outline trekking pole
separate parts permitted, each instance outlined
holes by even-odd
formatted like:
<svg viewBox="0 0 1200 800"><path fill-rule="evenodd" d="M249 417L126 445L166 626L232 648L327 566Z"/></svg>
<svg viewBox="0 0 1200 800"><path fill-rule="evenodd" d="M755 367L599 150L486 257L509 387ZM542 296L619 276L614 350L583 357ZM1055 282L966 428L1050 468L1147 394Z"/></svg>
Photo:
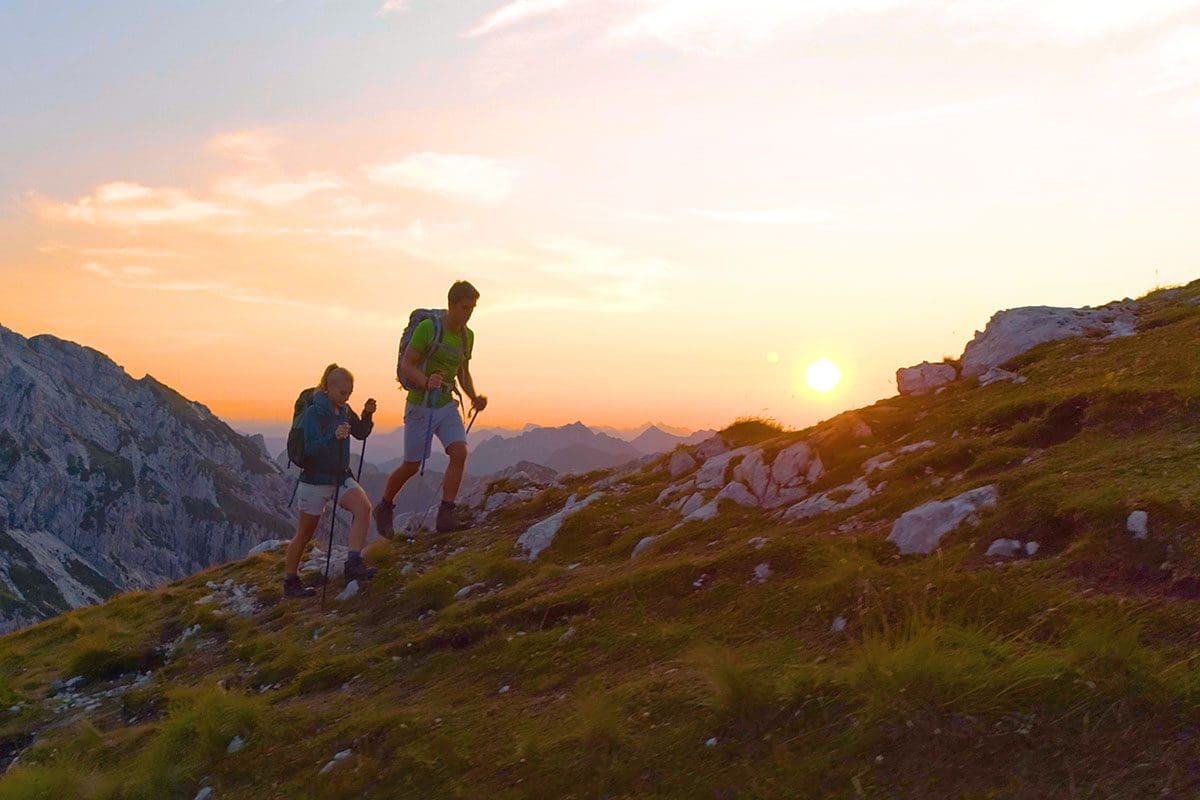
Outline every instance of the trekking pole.
<svg viewBox="0 0 1200 800"><path fill-rule="evenodd" d="M365 449L367 438L369 438L369 432L366 437L363 438L362 449L360 455L360 462L356 478L356 481L361 483L361 474L365 457ZM369 398L368 403L374 402Z"/></svg>
<svg viewBox="0 0 1200 800"><path fill-rule="evenodd" d="M419 475L423 477L427 458L431 448L433 419L433 398L438 390L426 391L427 421L427 431L425 436Z"/></svg>
<svg viewBox="0 0 1200 800"><path fill-rule="evenodd" d="M333 507L331 511L331 521L325 573L325 579L322 585L321 607L323 611L326 595L326 591L329 580L330 565L333 545L334 534L340 489L341 485L345 478L344 474L347 470L345 465L341 463L339 470L333 501Z"/></svg>
<svg viewBox="0 0 1200 800"><path fill-rule="evenodd" d="M464 433L464 437L469 434L474 423L479 415L480 411L474 408L472 408L468 424Z"/></svg>

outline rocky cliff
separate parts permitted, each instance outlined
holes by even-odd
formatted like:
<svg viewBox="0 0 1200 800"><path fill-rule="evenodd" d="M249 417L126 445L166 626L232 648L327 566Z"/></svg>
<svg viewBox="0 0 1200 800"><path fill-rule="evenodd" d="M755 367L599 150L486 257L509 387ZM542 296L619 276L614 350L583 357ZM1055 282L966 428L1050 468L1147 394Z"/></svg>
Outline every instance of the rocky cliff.
<svg viewBox="0 0 1200 800"><path fill-rule="evenodd" d="M46 335L27 338L0 326L0 631L108 596L118 589L150 587L241 555L258 540L289 535L290 526L286 507L290 488L258 442L233 431L204 407L148 376L136 380L101 352Z"/></svg>

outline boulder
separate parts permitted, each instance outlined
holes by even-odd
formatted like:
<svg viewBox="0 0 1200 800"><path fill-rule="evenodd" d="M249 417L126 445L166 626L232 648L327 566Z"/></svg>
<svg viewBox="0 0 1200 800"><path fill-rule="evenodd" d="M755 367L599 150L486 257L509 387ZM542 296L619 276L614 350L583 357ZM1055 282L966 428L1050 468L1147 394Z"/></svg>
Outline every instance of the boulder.
<svg viewBox="0 0 1200 800"><path fill-rule="evenodd" d="M993 485L988 485L961 494L949 500L930 502L905 512L894 524L887 539L897 545L901 554L920 553L931 553L938 545L942 537L976 515L980 510L995 506L999 498L998 489Z"/></svg>
<svg viewBox="0 0 1200 800"><path fill-rule="evenodd" d="M887 483L881 483L873 489L869 486L864 478L860 478L855 481L826 491L808 498L788 508L784 513L784 520L797 521L813 517L827 512L843 510L859 505L884 488Z"/></svg>
<svg viewBox="0 0 1200 800"><path fill-rule="evenodd" d="M1119 303L1097 309L1082 309L1041 306L1025 307L1002 311L995 314L982 332L977 331L972 341L967 344L962 359L962 376L967 377L978 377L1040 344L1061 339L1089 335L1109 338L1132 335L1136 330L1137 317L1134 303Z"/></svg>
<svg viewBox="0 0 1200 800"><path fill-rule="evenodd" d="M714 519L718 514L718 505L716 499L687 515L681 524L688 522L703 521L708 521Z"/></svg>
<svg viewBox="0 0 1200 800"><path fill-rule="evenodd" d="M675 495L694 488L694 480L687 480L669 486L660 493L655 502L661 505L666 504L668 500Z"/></svg>
<svg viewBox="0 0 1200 800"><path fill-rule="evenodd" d="M1025 550L1021 541L1012 539L1002 538L992 542L985 555L989 557L997 556L1004 557L1011 557L1022 554Z"/></svg>
<svg viewBox="0 0 1200 800"><path fill-rule="evenodd" d="M760 505L759 501L746 486L739 482L733 481L724 487L717 495L714 502L717 503L722 500L729 500L740 505L750 507L757 507Z"/></svg>
<svg viewBox="0 0 1200 800"><path fill-rule="evenodd" d="M563 509L551 516L529 527L518 539L516 544L525 551L525 559L533 560L552 543L554 537L566 519L584 508L602 496L601 492L596 492L581 500L577 500L577 495L571 495Z"/></svg>
<svg viewBox="0 0 1200 800"><path fill-rule="evenodd" d="M911 367L901 368L896 371L896 378L898 390L901 395L924 395L950 383L957 379L957 371L953 365L944 363L935 364L926 361Z"/></svg>
<svg viewBox="0 0 1200 800"><path fill-rule="evenodd" d="M1131 513L1127 519L1126 523L1127 531L1135 537L1133 538L1144 539L1148 536L1148 513L1144 511L1138 510Z"/></svg>
<svg viewBox="0 0 1200 800"><path fill-rule="evenodd" d="M698 492L693 494L684 501L680 508L680 512L684 517L688 516L705 504L704 496Z"/></svg>
<svg viewBox="0 0 1200 800"><path fill-rule="evenodd" d="M717 455L727 452L729 448L725 443L720 434L716 434L696 446L692 451L695 458L701 461L705 461Z"/></svg>
<svg viewBox="0 0 1200 800"><path fill-rule="evenodd" d="M707 459L699 469L696 476L696 488L701 489L720 489L727 483L727 474L730 462L734 459L748 454L752 448L748 446L722 453Z"/></svg>
<svg viewBox="0 0 1200 800"><path fill-rule="evenodd" d="M982 387L1001 382L1011 382L1015 384L1021 384L1026 382L1027 378L1017 373L1013 372L994 366L978 377L978 385Z"/></svg>
<svg viewBox="0 0 1200 800"><path fill-rule="evenodd" d="M744 484L755 497L761 500L767 496L771 479L771 470L764 461L762 449L756 449L750 453L734 468L733 475L734 479Z"/></svg>
<svg viewBox="0 0 1200 800"><path fill-rule="evenodd" d="M684 449L680 448L675 450L670 457L668 464L668 471L672 479L674 479L695 468L697 464L697 460Z"/></svg>
<svg viewBox="0 0 1200 800"><path fill-rule="evenodd" d="M812 476L811 470L814 466L820 467L820 460L816 457L808 443L803 441L792 445L780 451L776 456L771 468L771 479L777 486L784 487L794 486L802 482L811 482L820 475Z"/></svg>
<svg viewBox="0 0 1200 800"><path fill-rule="evenodd" d="M635 558L651 546L660 536L648 536L641 539L635 546L630 557L631 559Z"/></svg>

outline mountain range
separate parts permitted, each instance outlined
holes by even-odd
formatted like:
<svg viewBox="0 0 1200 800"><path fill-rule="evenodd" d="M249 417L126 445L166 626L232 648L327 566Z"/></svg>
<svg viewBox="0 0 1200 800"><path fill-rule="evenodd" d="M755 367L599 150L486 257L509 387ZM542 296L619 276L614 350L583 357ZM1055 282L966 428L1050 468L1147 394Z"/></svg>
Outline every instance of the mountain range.
<svg viewBox="0 0 1200 800"><path fill-rule="evenodd" d="M27 339L0 325L0 630L9 629L110 595L119 590L152 587L240 555L259 540L289 535L293 525L287 507L290 488L263 447L263 440L239 435L201 404L188 399L150 376L135 380L103 353L46 334Z"/></svg>

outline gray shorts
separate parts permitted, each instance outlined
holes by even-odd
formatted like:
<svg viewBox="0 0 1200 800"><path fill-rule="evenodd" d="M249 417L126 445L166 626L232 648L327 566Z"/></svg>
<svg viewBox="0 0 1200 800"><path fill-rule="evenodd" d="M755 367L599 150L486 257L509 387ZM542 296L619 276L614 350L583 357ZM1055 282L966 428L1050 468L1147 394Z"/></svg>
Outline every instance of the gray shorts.
<svg viewBox="0 0 1200 800"><path fill-rule="evenodd" d="M458 406L452 402L438 408L430 408L426 406L410 404L406 405L404 417L404 461L409 462L419 462L430 455L433 436L437 437L445 449L458 442L465 442L465 431ZM432 428L429 422L432 414Z"/></svg>
<svg viewBox="0 0 1200 800"><path fill-rule="evenodd" d="M329 500L333 497L336 487L332 485L323 485L300 482L297 489L296 499L299 511L303 513L315 516L322 516ZM344 494L356 488L361 488L353 478L347 477L342 484L340 492Z"/></svg>

